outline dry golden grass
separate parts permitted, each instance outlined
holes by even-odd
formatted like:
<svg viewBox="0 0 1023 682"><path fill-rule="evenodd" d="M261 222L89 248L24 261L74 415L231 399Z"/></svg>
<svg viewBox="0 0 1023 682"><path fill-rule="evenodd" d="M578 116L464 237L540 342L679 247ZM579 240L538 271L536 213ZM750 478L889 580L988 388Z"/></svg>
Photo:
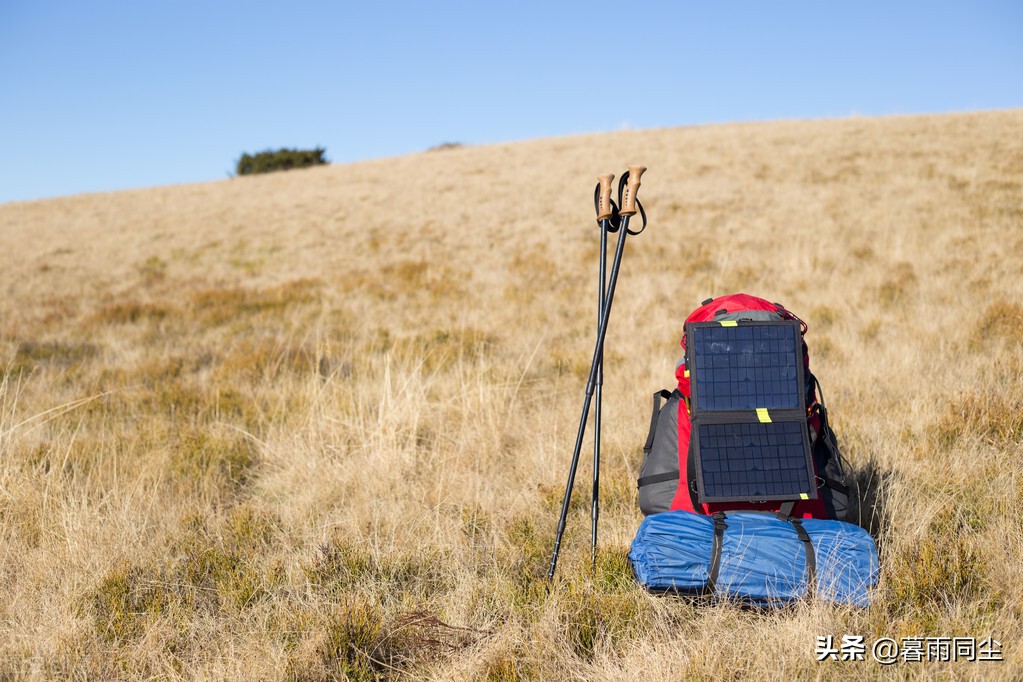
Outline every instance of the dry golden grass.
<svg viewBox="0 0 1023 682"><path fill-rule="evenodd" d="M315 679L395 677L474 679L1021 678L1023 624L1023 110L962 115L752 124L631 132L471 148L219 182L1 205L0 394L0 673L4 678L154 678ZM865 493L862 522L878 537L883 576L872 608L852 611L814 603L766 615L647 596L632 583L625 553L640 520L634 489L650 391L671 385L682 319L704 297L740 290L781 301L808 320L811 354L844 448ZM651 167L641 194L650 216L649 232L629 240L607 347L601 554L595 574L588 571L588 483L578 485L557 583L548 596L543 583L592 343L597 235L589 204L595 175L639 160ZM1005 663L935 665L814 662L814 634L879 636L994 636L1004 644Z"/></svg>

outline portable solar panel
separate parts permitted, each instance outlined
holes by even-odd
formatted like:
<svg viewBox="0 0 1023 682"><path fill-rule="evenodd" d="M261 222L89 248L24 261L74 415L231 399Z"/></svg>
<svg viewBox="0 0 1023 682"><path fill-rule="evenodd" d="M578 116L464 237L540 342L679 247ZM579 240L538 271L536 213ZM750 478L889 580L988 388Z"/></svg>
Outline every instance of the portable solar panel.
<svg viewBox="0 0 1023 682"><path fill-rule="evenodd" d="M796 321L740 321L693 323L687 326L687 365L690 369L692 436L700 500L710 502L816 499L817 495L805 413L804 372L800 328Z"/></svg>

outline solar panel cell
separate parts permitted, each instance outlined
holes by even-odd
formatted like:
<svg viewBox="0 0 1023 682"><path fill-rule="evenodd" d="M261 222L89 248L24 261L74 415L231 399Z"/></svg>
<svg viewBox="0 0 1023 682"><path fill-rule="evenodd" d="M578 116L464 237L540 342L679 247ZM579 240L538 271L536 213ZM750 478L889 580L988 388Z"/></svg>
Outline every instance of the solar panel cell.
<svg viewBox="0 0 1023 682"><path fill-rule="evenodd" d="M764 424L701 424L698 429L705 496L709 497L741 499L780 499L810 492L801 426L798 422L777 422Z"/></svg>
<svg viewBox="0 0 1023 682"><path fill-rule="evenodd" d="M690 339L694 360L694 393L697 409L714 411L759 409L797 409L802 399L798 378L799 345L796 327L790 324L764 324L727 327L710 325L693 327Z"/></svg>

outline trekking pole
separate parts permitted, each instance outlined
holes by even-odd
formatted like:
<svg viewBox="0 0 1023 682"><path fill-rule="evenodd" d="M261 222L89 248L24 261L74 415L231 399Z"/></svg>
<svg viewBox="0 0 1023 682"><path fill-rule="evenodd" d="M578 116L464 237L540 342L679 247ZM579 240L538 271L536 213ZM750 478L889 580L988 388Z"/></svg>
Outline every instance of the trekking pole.
<svg viewBox="0 0 1023 682"><path fill-rule="evenodd" d="M611 198L613 187L614 174L605 174L598 177L598 184L595 190L595 204L598 226L600 230L598 302L597 334L599 339L600 324L604 309L606 290L607 233L616 231L612 224L612 218L618 208ZM603 358L601 353L597 368L595 392L594 422L593 476L591 498L591 569L595 571L599 506L599 479L603 371Z"/></svg>
<svg viewBox="0 0 1023 682"><path fill-rule="evenodd" d="M630 233L628 226L630 219L638 210L642 213L642 207L638 205L637 197L641 176L647 169L642 166L630 166L628 171L622 176L619 185L621 223L604 304L599 321L598 333L593 355L567 483L555 539L548 575L548 581L553 580L566 523L568 511L587 421L594 391L610 314L626 238ZM630 234L638 234L641 230Z"/></svg>

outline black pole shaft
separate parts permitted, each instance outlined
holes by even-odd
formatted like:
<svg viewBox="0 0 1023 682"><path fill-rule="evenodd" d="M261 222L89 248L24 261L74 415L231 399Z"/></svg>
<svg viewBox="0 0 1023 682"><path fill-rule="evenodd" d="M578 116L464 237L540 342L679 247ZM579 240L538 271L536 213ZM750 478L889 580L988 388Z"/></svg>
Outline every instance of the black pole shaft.
<svg viewBox="0 0 1023 682"><path fill-rule="evenodd" d="M628 234L629 216L623 216L609 279L605 303L601 317L581 415L562 507L557 528L554 547L548 574L548 581L552 580L555 572L561 543L566 525L567 515L580 455L588 416L594 391L610 314L625 241Z"/></svg>
<svg viewBox="0 0 1023 682"><path fill-rule="evenodd" d="M603 358L602 352L598 363L595 392L594 423L593 478L591 497L591 566L595 571L599 512L599 491L600 447L602 424L601 418L602 407ZM607 236L610 225L610 221L606 219L600 222L599 284L598 291L598 317L597 332L599 337L600 323L604 308L606 296L606 266Z"/></svg>

